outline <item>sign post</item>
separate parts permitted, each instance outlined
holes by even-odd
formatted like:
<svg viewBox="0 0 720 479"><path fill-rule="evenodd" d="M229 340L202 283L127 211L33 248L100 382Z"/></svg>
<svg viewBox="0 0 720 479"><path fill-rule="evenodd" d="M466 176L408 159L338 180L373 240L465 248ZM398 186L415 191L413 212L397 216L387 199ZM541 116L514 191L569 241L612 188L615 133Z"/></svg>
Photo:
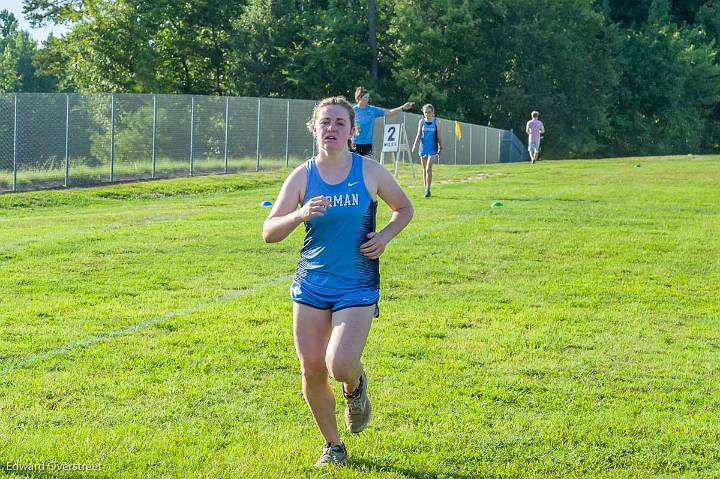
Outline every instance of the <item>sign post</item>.
<svg viewBox="0 0 720 479"><path fill-rule="evenodd" d="M410 148L408 144L404 123L400 124L386 124L384 129L382 150L380 156L380 163L384 165L384 158L387 153L394 161L394 176L398 177L398 168L400 161L407 161L410 165L413 176L415 178L415 173ZM407 154L407 160L405 156Z"/></svg>

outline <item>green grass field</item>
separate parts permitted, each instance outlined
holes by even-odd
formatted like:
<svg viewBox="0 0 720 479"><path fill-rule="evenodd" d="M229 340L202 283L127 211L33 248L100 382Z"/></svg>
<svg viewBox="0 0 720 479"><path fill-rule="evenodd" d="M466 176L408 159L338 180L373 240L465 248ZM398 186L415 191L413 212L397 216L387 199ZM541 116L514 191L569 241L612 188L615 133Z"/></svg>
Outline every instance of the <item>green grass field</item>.
<svg viewBox="0 0 720 479"><path fill-rule="evenodd" d="M432 199L422 199L422 180L404 170L399 178L415 205L415 219L382 256L381 316L374 324L364 356L375 418L361 435L343 434L354 464L346 469L315 473L310 467L321 452L322 441L301 395L299 370L293 347L288 289L303 238L300 228L282 244L264 245L260 232L267 210L258 204L275 196L287 171L160 181L81 190L47 191L0 196L0 467L9 478L294 478L298 477L427 478L716 478L720 470L720 157L673 157L436 167ZM98 471L49 471L59 464ZM385 223L389 210L380 207L377 223Z"/></svg>

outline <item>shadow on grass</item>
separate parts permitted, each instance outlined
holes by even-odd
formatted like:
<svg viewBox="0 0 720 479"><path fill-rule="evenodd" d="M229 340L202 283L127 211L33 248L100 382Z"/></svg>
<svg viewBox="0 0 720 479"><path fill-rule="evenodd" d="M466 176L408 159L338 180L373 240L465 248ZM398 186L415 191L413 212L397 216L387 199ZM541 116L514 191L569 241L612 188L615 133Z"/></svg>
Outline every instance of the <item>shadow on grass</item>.
<svg viewBox="0 0 720 479"><path fill-rule="evenodd" d="M490 477L482 477L475 475L456 474L448 471L440 472L427 472L419 471L397 466L390 465L386 463L379 463L371 460L361 459L352 459L350 464L346 468L353 469L364 472L389 472L400 475L402 477L417 479L494 479Z"/></svg>
<svg viewBox="0 0 720 479"><path fill-rule="evenodd" d="M431 201L434 199L447 200L451 200L464 201L465 199L461 197L457 196L448 195L442 194L438 194L432 191L432 195L428 198L422 197L421 200L426 201Z"/></svg>
<svg viewBox="0 0 720 479"><path fill-rule="evenodd" d="M504 201L510 201L527 202L531 202L546 201L547 199L548 198L532 197L526 198L506 197L502 197L497 199Z"/></svg>
<svg viewBox="0 0 720 479"><path fill-rule="evenodd" d="M568 198L554 197L550 196L541 198L540 197L518 198L513 198L509 197L499 198L500 200L507 201L529 202L550 201L571 202L594 203L599 203L600 200L581 198Z"/></svg>

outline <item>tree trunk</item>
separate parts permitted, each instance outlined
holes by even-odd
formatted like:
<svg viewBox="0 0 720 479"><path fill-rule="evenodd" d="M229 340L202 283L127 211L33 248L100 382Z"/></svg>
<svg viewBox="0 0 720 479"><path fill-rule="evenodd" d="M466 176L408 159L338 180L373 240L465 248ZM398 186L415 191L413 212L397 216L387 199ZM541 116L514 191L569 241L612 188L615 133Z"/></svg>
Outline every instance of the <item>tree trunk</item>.
<svg viewBox="0 0 720 479"><path fill-rule="evenodd" d="M371 53L371 64L370 66L371 80L376 81L378 80L378 56L377 39L376 4L376 0L368 0L368 14L369 38Z"/></svg>

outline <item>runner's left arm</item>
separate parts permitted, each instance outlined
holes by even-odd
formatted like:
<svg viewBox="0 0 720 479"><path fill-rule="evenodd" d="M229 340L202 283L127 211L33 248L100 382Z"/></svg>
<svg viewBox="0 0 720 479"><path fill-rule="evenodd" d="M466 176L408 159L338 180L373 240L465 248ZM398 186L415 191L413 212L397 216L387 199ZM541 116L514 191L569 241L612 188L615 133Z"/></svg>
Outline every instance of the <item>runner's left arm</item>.
<svg viewBox="0 0 720 479"><path fill-rule="evenodd" d="M389 222L381 231L368 233L368 241L361 245L360 252L371 259L379 258L383 253L388 243L404 229L413 217L414 209L408 197L395 180L391 173L383 165L377 164L372 167L374 178L377 182L377 195L391 208L392 214Z"/></svg>

